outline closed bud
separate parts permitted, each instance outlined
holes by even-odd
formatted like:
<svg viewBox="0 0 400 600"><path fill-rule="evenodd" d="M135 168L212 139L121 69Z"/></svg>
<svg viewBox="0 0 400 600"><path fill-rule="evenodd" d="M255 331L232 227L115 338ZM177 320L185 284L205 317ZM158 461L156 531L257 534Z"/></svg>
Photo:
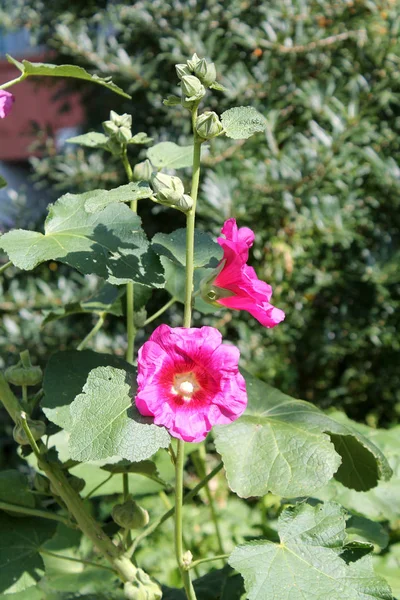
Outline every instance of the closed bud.
<svg viewBox="0 0 400 600"><path fill-rule="evenodd" d="M182 211L186 212L190 210L193 206L193 200L190 195L184 194L183 194L178 203L177 207L181 209Z"/></svg>
<svg viewBox="0 0 400 600"><path fill-rule="evenodd" d="M35 441L39 440L46 432L46 426L44 422L39 420L32 420L28 418L26 420ZM17 424L14 428L13 433L13 437L16 442L21 445L29 445L30 443L25 431L21 424Z"/></svg>
<svg viewBox="0 0 400 600"><path fill-rule="evenodd" d="M81 478L73 475L72 475L68 477L68 482L74 490L78 493L80 493L84 488L86 484L84 479Z"/></svg>
<svg viewBox="0 0 400 600"><path fill-rule="evenodd" d="M120 126L122 127L119 127L116 134L116 139L122 144L127 144L132 137L132 134L130 128L124 126Z"/></svg>
<svg viewBox="0 0 400 600"><path fill-rule="evenodd" d="M33 483L36 490L43 493L49 493L50 489L50 483L48 479L39 473L36 473L34 477Z"/></svg>
<svg viewBox="0 0 400 600"><path fill-rule="evenodd" d="M182 92L187 102L188 101L199 100L205 95L206 91L200 80L196 77L192 75L188 75L183 77L181 82Z"/></svg>
<svg viewBox="0 0 400 600"><path fill-rule="evenodd" d="M14 365L16 366L9 367L5 372L5 377L8 382L14 385L21 386L33 386L39 384L42 380L43 375L41 368L37 366L33 366L26 368L22 366Z"/></svg>
<svg viewBox="0 0 400 600"><path fill-rule="evenodd" d="M161 202L173 203L178 202L181 197L184 193L184 186L181 180L177 177L167 175L162 173L158 173L152 175L151 182L152 186L157 195L157 199Z"/></svg>
<svg viewBox="0 0 400 600"><path fill-rule="evenodd" d="M113 136L117 134L119 128L118 127L113 121L109 120L102 122L102 124L103 128L106 134L110 136Z"/></svg>
<svg viewBox="0 0 400 600"><path fill-rule="evenodd" d="M181 79L182 79L183 76L190 75L191 73L191 71L187 64L176 64L175 67L177 74L178 78Z"/></svg>
<svg viewBox="0 0 400 600"><path fill-rule="evenodd" d="M128 114L125 113L121 115L117 114L116 112L111 110L110 113L110 120L118 127L126 127L130 129L132 125L132 116Z"/></svg>
<svg viewBox="0 0 400 600"><path fill-rule="evenodd" d="M138 529L143 527L149 523L149 517L148 512L136 503L131 496L123 503L115 505L112 511L112 519L121 527L128 529Z"/></svg>
<svg viewBox="0 0 400 600"><path fill-rule="evenodd" d="M147 158L145 161L136 164L133 170L133 181L150 181L152 176L153 170L151 163Z"/></svg>
<svg viewBox="0 0 400 600"><path fill-rule="evenodd" d="M189 68L191 71L195 71L196 68L201 59L200 59L196 53L194 53L191 59L187 61L187 64Z"/></svg>
<svg viewBox="0 0 400 600"><path fill-rule="evenodd" d="M194 69L194 74L201 80L204 78L207 73L207 62L205 58L201 58L198 62Z"/></svg>
<svg viewBox="0 0 400 600"><path fill-rule="evenodd" d="M207 70L206 74L202 77L201 81L205 86L209 86L215 82L216 80L217 73L216 72L216 68L214 63L208 63L207 66Z"/></svg>
<svg viewBox="0 0 400 600"><path fill-rule="evenodd" d="M219 119L218 115L214 112L210 111L206 111L197 118L195 129L198 136L205 140L211 139L221 134L224 130L223 126Z"/></svg>

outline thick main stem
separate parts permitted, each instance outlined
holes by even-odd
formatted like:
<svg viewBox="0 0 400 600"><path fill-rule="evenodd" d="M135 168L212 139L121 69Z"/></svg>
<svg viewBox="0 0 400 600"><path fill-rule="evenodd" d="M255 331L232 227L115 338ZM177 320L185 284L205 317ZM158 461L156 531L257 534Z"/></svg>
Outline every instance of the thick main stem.
<svg viewBox="0 0 400 600"><path fill-rule="evenodd" d="M192 112L192 123L194 135L193 170L191 191L190 195L193 201L193 206L187 214L186 229L186 269L185 292L185 301L183 326L189 329L191 325L193 284L194 268L194 250L195 216L200 174L200 166L201 142L198 138L195 132L195 125L197 117L197 110ZM183 551L183 533L182 518L184 451L184 441L178 440L176 465L175 466L175 549L177 561L181 574L186 594L188 600L196 600L196 595L192 584L191 579L184 562Z"/></svg>
<svg viewBox="0 0 400 600"><path fill-rule="evenodd" d="M126 284L126 309L127 341L126 361L132 365L134 361L134 350L135 336L136 332L134 322L134 285L132 281ZM133 172L127 156L127 151L125 146L122 156L122 162L129 182L131 182L133 178ZM137 211L137 200L133 200L130 204L131 210L136 213Z"/></svg>

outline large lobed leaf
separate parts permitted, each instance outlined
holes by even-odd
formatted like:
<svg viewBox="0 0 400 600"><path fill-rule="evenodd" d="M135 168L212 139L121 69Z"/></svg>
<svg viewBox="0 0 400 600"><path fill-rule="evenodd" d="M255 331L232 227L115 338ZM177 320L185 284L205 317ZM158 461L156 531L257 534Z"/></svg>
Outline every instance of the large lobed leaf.
<svg viewBox="0 0 400 600"><path fill-rule="evenodd" d="M345 510L334 502L312 507L307 504L301 504L283 511L278 521L279 544L264 540L254 541L238 546L229 558L229 564L243 576L248 600L316 600L392 600L392 595L388 584L373 572L371 557L367 556L348 565L339 554L344 550L345 536Z"/></svg>
<svg viewBox="0 0 400 600"><path fill-rule="evenodd" d="M147 156L154 167L160 169L164 168L175 169L191 167L193 162L193 145L189 146L179 146L172 142L161 142L148 149Z"/></svg>
<svg viewBox="0 0 400 600"><path fill-rule="evenodd" d="M161 447L167 448L171 440L167 430L152 424L152 419L140 415L133 402L134 394L132 377L127 371L110 367L98 367L90 372L82 393L77 396L70 406L71 425L70 430L69 448L73 459L80 461L87 461L103 459L116 456L135 462L142 461L150 457Z"/></svg>
<svg viewBox="0 0 400 600"><path fill-rule="evenodd" d="M95 274L115 284L120 284L132 281L146 285L158 287L163 285L163 271L160 261L151 248L141 227L141 219L126 206L115 202L102 208L108 197L125 201L130 195L129 186L122 186L123 190L119 189L110 191L98 190L78 195L66 194L50 207L48 216L45 222L45 234L31 231L15 230L0 237L0 247L7 253L14 264L23 270L29 270L48 260L58 260L70 265L85 274ZM100 203L100 208L96 209L94 203ZM86 206L90 199L90 211Z"/></svg>
<svg viewBox="0 0 400 600"><path fill-rule="evenodd" d="M8 61L16 66L21 72L27 76L43 76L75 78L89 81L103 86L126 98L131 98L131 96L125 92L114 83L112 82L111 77L101 77L95 74L91 74L81 67L74 65L56 65L45 63L32 63L28 60L24 60L21 62L8 55L7 56Z"/></svg>
<svg viewBox="0 0 400 600"><path fill-rule="evenodd" d="M43 543L53 535L57 525L49 520L34 518L12 518L0 512L0 529L1 533L0 544L0 593L11 594L20 592L35 585L44 575L44 566L39 551Z"/></svg>
<svg viewBox="0 0 400 600"><path fill-rule="evenodd" d="M0 472L0 501L26 507L35 507L35 496L31 493L27 477L18 471L14 470L6 470Z"/></svg>
<svg viewBox="0 0 400 600"><path fill-rule="evenodd" d="M167 258L178 265L186 267L186 229L181 228L169 234L157 233L152 240L152 247L156 253ZM223 254L222 248L216 243L208 233L196 229L194 235L194 268L207 267L216 267L218 263L222 258Z"/></svg>
<svg viewBox="0 0 400 600"><path fill-rule="evenodd" d="M290 398L249 374L244 372L249 402L244 415L230 425L214 427L216 447L223 459L231 489L241 497L260 496L270 492L283 497L291 497L311 494L320 489L334 476L346 486L359 490L367 490L375 486L380 478L388 479L392 472L381 451L358 432L330 418L310 403Z"/></svg>

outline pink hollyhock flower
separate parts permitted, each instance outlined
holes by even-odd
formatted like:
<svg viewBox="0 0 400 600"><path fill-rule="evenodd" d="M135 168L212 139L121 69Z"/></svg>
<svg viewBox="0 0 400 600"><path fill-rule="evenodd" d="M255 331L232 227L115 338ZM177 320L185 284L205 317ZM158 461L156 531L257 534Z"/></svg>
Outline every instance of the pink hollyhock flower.
<svg viewBox="0 0 400 600"><path fill-rule="evenodd" d="M253 244L255 236L253 231L246 227L238 228L235 219L231 218L226 221L221 231L226 236L218 238L218 242L224 251L224 255L216 271L213 275L202 282L201 289L203 299L216 305L222 305L234 310L246 310L264 326L270 328L275 326L285 319L285 313L271 304L272 289L270 285L258 279L255 270L246 264L248 259L249 249Z"/></svg>
<svg viewBox="0 0 400 600"><path fill-rule="evenodd" d="M160 325L153 333L148 341L140 348L138 356L138 389L136 399L136 405L141 415L154 417L154 424L165 426L171 435L185 441L194 442L202 441L214 425L231 423L241 415L247 405L247 397L244 379L238 370L239 350L233 346L222 344L222 336L215 328L206 326L199 328L171 328L166 325Z"/></svg>
<svg viewBox="0 0 400 600"><path fill-rule="evenodd" d="M3 118L7 116L10 112L15 99L12 93L8 92L5 90L0 90L0 118Z"/></svg>

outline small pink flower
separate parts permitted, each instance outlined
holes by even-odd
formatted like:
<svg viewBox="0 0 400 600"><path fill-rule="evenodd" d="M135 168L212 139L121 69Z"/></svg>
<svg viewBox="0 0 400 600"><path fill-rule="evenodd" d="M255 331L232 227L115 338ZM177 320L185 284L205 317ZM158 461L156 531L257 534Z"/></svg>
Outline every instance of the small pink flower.
<svg viewBox="0 0 400 600"><path fill-rule="evenodd" d="M239 350L233 346L222 344L222 336L214 327L190 328L171 328L166 325L160 325L153 333L148 341L140 348L138 356L138 389L136 399L136 405L141 415L154 417L154 423L166 427L171 435L185 441L198 442L202 441L214 425L231 423L243 413L247 403L247 397L244 379L238 370Z"/></svg>
<svg viewBox="0 0 400 600"><path fill-rule="evenodd" d="M246 227L238 228L235 219L231 218L226 221L221 231L226 238L219 237L217 241L224 251L224 256L212 277L202 283L202 294L204 299L218 305L222 305L234 310L246 310L264 326L270 328L275 326L285 319L285 313L271 304L272 289L270 285L258 279L255 270L246 264L249 256L249 249L253 244L255 236L253 231Z"/></svg>
<svg viewBox="0 0 400 600"><path fill-rule="evenodd" d="M0 90L0 118L3 118L7 116L10 112L15 99L12 93L8 92L5 90Z"/></svg>

